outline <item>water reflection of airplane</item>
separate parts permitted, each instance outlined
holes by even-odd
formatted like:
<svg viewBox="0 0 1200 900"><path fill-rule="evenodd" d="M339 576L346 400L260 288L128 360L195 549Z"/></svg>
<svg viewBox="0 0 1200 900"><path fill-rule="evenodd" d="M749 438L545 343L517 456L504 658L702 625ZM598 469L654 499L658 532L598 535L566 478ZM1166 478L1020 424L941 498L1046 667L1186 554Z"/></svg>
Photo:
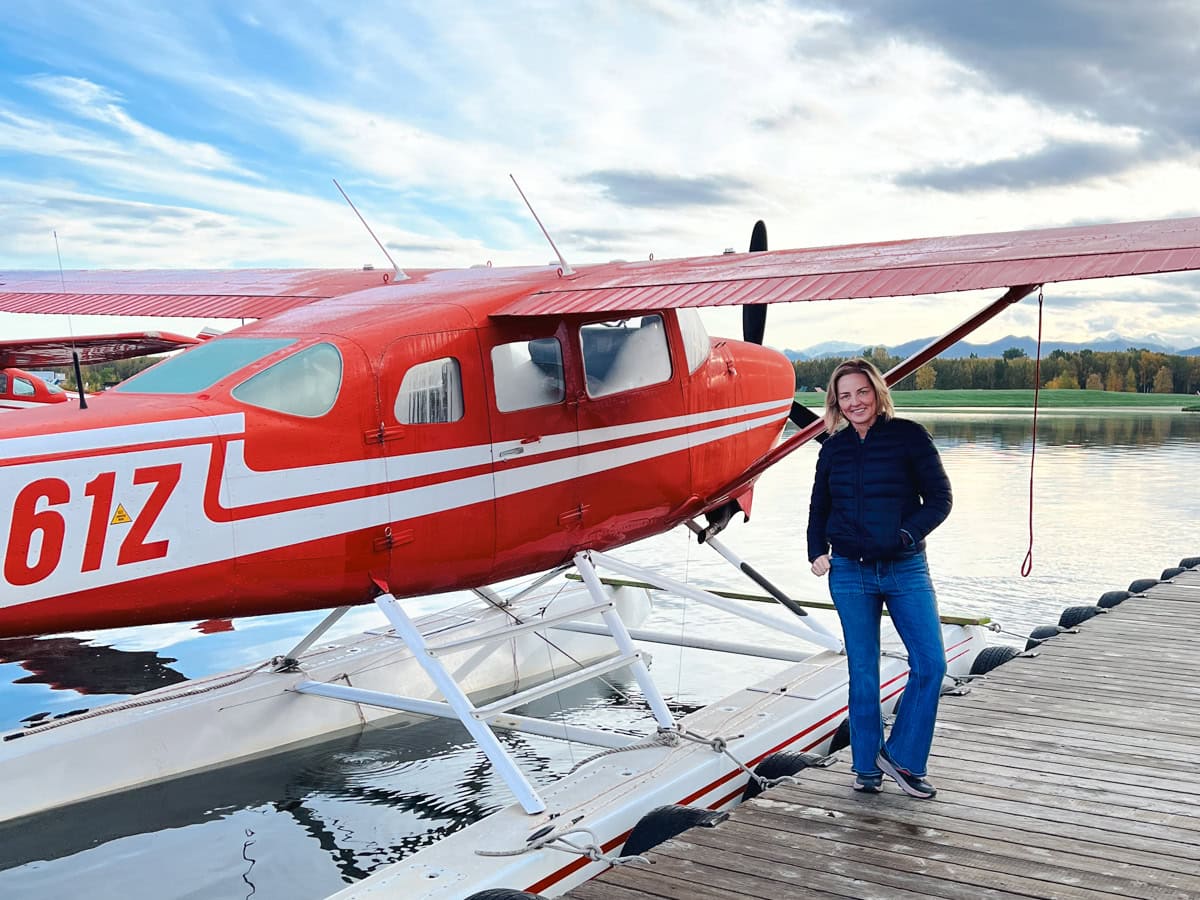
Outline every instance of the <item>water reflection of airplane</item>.
<svg viewBox="0 0 1200 900"><path fill-rule="evenodd" d="M0 663L16 663L31 674L13 681L19 684L35 683L47 685L56 690L69 690L84 695L131 695L184 681L186 677L169 666L176 659L160 656L152 651L124 650L68 636L45 638L0 638Z"/></svg>
<svg viewBox="0 0 1200 900"><path fill-rule="evenodd" d="M503 702L474 707L436 656L470 650L491 659L496 639L600 616L618 652L556 681L629 667L664 734L677 728L596 573L597 566L640 577L702 603L720 604L719 598L620 561L606 552L686 523L721 551L713 537L749 500L757 476L822 431L822 423L793 401L794 372L784 356L761 345L767 303L885 297L1004 287L1002 296L886 374L893 383L1045 283L1200 268L1200 218L596 266L417 272L401 279L381 272L69 273L70 292L47 293L59 275L7 274L0 310L94 313L97 299L128 314L263 319L164 361L105 394L88 411L41 409L0 422L0 527L7 528L0 634L8 635L356 605L375 601L449 702L441 703L291 675L286 690L342 701L353 710L378 707L460 717L518 797L521 807L500 826L520 830L523 816L550 814L487 727L500 721L541 734L559 734L557 725L514 716ZM591 598L560 616L516 623L429 647L399 600L456 588L474 588L570 564L578 568ZM838 636L799 620L769 625L833 651L796 675L811 701L792 710L814 722L769 717L743 723L746 749L828 741L822 728L841 716L832 691L845 681ZM680 748L671 759L717 806L735 801L740 770L708 780L715 763ZM743 305L746 341L709 339L694 308ZM583 866L559 866L547 852L521 861L523 883L569 886ZM620 791L641 801L685 794L648 770L639 786ZM984 638L964 625L947 640L957 666ZM569 736L610 748L628 745L629 737L576 728ZM34 766L39 740L54 746L56 735L28 732L16 743ZM723 728L725 705L698 712L696 728ZM305 710L291 693L273 707L282 723ZM636 808L602 813L620 835ZM579 801L597 816L612 790ZM792 417L803 427L779 444L783 425ZM761 580L748 564L731 557L742 572ZM238 738L257 738L245 721ZM750 249L765 249L765 230ZM287 658L276 671L295 673Z"/></svg>
<svg viewBox="0 0 1200 900"><path fill-rule="evenodd" d="M115 868L136 872L141 880L165 861L157 834L202 825L225 836L216 841L223 847L240 844L246 819L237 814L251 812L256 832L272 834L272 853L286 853L290 866L305 868L313 860L331 859L344 880L359 880L380 865L399 860L504 805L508 800L482 755L465 740L460 726L443 719L424 719L370 729L262 758L78 803L67 817L54 810L0 825L5 870L38 861L46 879L62 883L75 864L69 857L124 840ZM616 684L599 697L590 685L567 689L553 704L553 711L609 710L620 716L624 698ZM553 742L532 746L515 733L505 738L526 767L544 779L568 762L543 757ZM120 874L107 875L104 854L87 853L79 862L112 891ZM262 879L272 877L260 869L257 884L269 897L288 893L285 887ZM193 848L215 840L189 831ZM289 820L299 826L299 832L279 825ZM632 711L621 718L625 724L634 724ZM326 889L334 891L344 882L335 879ZM236 879L236 866L224 876Z"/></svg>

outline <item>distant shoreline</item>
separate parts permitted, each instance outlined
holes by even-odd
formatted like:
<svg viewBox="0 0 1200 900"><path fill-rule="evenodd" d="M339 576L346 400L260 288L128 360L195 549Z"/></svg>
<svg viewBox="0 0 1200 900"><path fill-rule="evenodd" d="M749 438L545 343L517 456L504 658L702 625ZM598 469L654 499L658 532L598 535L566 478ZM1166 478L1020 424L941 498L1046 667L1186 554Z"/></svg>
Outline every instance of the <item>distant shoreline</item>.
<svg viewBox="0 0 1200 900"><path fill-rule="evenodd" d="M1043 389L1038 396L1038 406L1045 409L1086 408L1182 410L1191 407L1200 411L1200 396L1181 394L1153 394L1088 390L1063 390ZM1033 389L1005 390L934 390L919 391L894 391L892 395L896 406L907 408L1034 408L1034 393ZM824 394L819 392L797 392L796 401L810 407L821 407L824 403Z"/></svg>

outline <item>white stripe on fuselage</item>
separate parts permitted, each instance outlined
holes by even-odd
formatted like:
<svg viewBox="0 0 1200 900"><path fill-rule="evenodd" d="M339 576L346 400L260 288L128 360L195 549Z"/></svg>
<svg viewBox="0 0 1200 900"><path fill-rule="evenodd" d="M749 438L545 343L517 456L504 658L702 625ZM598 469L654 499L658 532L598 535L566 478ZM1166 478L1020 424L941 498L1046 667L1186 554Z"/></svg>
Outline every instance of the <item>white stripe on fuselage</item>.
<svg viewBox="0 0 1200 900"><path fill-rule="evenodd" d="M25 401L13 399L0 399L0 412L4 412L38 408L44 408L51 405L44 401Z"/></svg>
<svg viewBox="0 0 1200 900"><path fill-rule="evenodd" d="M384 460L374 459L277 470L253 470L245 461L243 440L228 441L220 499L223 506L236 507L289 500L317 493L327 493L419 477L449 473L495 462L505 465L552 453L690 427L734 417L770 412L775 415L791 405L773 401L726 409L543 436L531 444L516 440L420 453L391 455ZM677 436L669 447L646 455L640 451L615 465L627 464L696 444L698 433ZM716 438L700 440L699 444L747 429L736 425ZM311 490L297 491L300 473ZM630 448L622 447L599 454L626 453ZM527 466L508 474L521 475L536 467ZM506 458L512 451L521 451L518 457ZM757 418L751 428L765 423ZM557 477L542 484L563 480ZM607 466L586 471L600 471Z"/></svg>
<svg viewBox="0 0 1200 900"><path fill-rule="evenodd" d="M248 468L241 439L228 440L221 501L237 507L272 501L298 500L332 491L431 475L451 476L436 484L226 521L212 521L205 512L204 499L216 434L242 434L245 425L240 414L103 429L114 446L125 447L179 440L183 434L210 439L201 443L74 457L48 464L21 464L7 468L0 484L0 509L13 509L17 491L37 479L62 480L70 486L70 502L52 507L66 524L60 562L47 577L31 585L5 587L0 606L8 606L252 554L456 509L685 450L774 423L790 405L790 401L752 405L555 436L532 446L513 442L261 473ZM87 491L101 473L114 473L113 510L119 502L134 521L148 502L154 486L137 475L153 466L181 465L180 481L144 541L169 541L170 552L162 558L117 565L119 551L130 525L108 524L102 562L94 571L80 572L95 495ZM551 452L547 444L577 439L584 446L658 433L708 422L720 423L708 428L550 460L529 463L528 457ZM486 473L454 477L455 473L487 464L500 447L526 446L519 466L498 465ZM81 437L81 432L54 436L56 453L69 444L80 449L99 449L99 441ZM35 533L33 555L40 553L40 537ZM731 422L723 420L756 413L752 418Z"/></svg>
<svg viewBox="0 0 1200 900"><path fill-rule="evenodd" d="M505 471L496 470L496 497L508 496L584 475L591 475L720 440L777 421L778 413L656 440L646 441L517 468Z"/></svg>
<svg viewBox="0 0 1200 900"><path fill-rule="evenodd" d="M108 451L165 442L177 442L222 435L238 434L245 432L244 413L233 413L214 416L184 418L125 425L111 426L30 437L6 438L3 443L4 457L12 458Z"/></svg>

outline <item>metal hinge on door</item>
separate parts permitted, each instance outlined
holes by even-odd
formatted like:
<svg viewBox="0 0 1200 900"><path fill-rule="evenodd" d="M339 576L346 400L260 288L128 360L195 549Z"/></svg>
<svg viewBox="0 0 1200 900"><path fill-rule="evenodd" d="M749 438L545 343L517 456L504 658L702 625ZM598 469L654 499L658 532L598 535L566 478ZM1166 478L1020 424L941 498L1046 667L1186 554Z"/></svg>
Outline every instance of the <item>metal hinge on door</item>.
<svg viewBox="0 0 1200 900"><path fill-rule="evenodd" d="M387 525L382 536L375 539L373 543L373 549L377 552L383 552L402 545L410 543L414 540L415 536L412 529L405 529L394 532L391 527Z"/></svg>
<svg viewBox="0 0 1200 900"><path fill-rule="evenodd" d="M364 432L364 441L369 444L376 443L382 444L388 441L403 439L405 435L405 428L402 426L395 426L387 427L381 422L378 427L375 429Z"/></svg>
<svg viewBox="0 0 1200 900"><path fill-rule="evenodd" d="M577 507L563 512L559 514L558 519L559 524L564 526L574 523L581 523L586 512L590 510L590 505L580 504Z"/></svg>

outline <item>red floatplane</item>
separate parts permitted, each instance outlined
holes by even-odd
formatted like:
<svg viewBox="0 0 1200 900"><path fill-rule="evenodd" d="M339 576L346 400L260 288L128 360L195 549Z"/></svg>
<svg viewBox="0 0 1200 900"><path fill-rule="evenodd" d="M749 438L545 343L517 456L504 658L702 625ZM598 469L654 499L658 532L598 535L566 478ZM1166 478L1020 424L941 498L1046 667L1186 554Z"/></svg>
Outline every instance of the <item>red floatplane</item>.
<svg viewBox="0 0 1200 900"><path fill-rule="evenodd" d="M399 272L321 271L1 273L0 311L258 319L165 360L80 408L63 402L0 419L0 539L5 549L0 598L0 637L378 603L392 626L389 660L411 660L436 688L417 698L403 677L369 675L385 667L360 665L340 683L327 682L373 652L335 644L306 655L326 624L270 667L238 678L238 701L215 708L165 687L160 725L139 707L56 727L32 727L4 736L0 760L14 785L36 778L78 735L91 758L111 761L107 778L9 798L0 815L15 815L137 783L122 755L131 726L167 742L149 777L161 778L261 750L264 732L281 744L397 712L460 717L515 792L520 803L349 890L348 897L383 882L388 896L459 897L492 885L556 894L601 870L647 809L686 802L714 809L736 803L749 776L744 767L780 750L825 748L844 715L845 670L838 637L801 616L787 622L739 610L823 648L774 678L677 722L650 680L625 621L643 601L606 588L596 570L631 576L706 604L737 604L629 565L612 554L627 543L686 524L796 613L804 612L714 537L739 509L747 514L756 477L821 431L822 423L793 401L794 375L786 357L761 345L766 304L781 302L906 296L1001 287L1004 295L887 374L894 383L1044 283L1200 269L1200 218L766 252L762 229L747 254L589 266ZM617 668L630 668L646 696L657 729L649 741L531 720L510 710L544 693ZM480 706L471 699L477 669L500 645L541 646L550 631L614 646L611 656L577 655L574 673ZM531 786L490 732L493 727L523 728L624 751L541 793ZM560 610L494 594L489 584L573 565L588 588ZM422 623L405 613L405 598L463 588L478 590L485 610ZM733 305L745 308L745 340L710 339L695 309ZM985 639L977 625L946 624L950 672L963 675ZM885 706L904 686L903 659L885 659ZM206 726L182 750L177 732L199 715ZM801 429L780 442L790 417Z"/></svg>

